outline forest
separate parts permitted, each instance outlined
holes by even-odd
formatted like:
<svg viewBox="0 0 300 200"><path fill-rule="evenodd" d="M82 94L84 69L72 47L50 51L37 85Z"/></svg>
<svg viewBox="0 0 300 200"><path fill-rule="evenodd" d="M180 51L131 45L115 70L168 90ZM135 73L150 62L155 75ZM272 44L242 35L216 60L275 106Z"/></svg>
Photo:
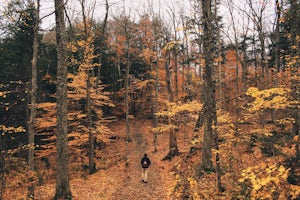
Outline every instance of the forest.
<svg viewBox="0 0 300 200"><path fill-rule="evenodd" d="M0 0L0 199L7 200L35 199L40 200L124 200L180 200L184 199L197 200L295 200L300 199L300 47L300 0L188 0L184 1L164 0L127 1L97 0ZM147 182L142 178L141 160L146 153L151 161Z"/></svg>

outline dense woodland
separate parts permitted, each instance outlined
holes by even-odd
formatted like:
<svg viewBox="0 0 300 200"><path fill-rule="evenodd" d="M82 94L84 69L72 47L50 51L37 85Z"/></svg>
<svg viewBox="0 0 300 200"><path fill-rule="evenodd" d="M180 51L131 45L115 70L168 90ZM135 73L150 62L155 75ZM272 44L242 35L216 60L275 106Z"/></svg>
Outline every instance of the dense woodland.
<svg viewBox="0 0 300 200"><path fill-rule="evenodd" d="M52 13L41 16L42 0L9 0L0 4L0 169L0 199L152 199L300 199L300 154L299 150L300 108L300 43L300 2L296 0L244 0L240 2L232 0L190 0L182 4L174 3L167 6L155 6L155 1L148 0L138 14L123 2L106 0L99 4L92 0L76 0L77 12L65 0L54 0L55 5ZM152 161L149 174L149 184L141 183L141 168L139 162L145 152ZM47 30L41 26L50 15L55 15L55 26ZM101 17L95 17L100 9L102 13Z"/></svg>

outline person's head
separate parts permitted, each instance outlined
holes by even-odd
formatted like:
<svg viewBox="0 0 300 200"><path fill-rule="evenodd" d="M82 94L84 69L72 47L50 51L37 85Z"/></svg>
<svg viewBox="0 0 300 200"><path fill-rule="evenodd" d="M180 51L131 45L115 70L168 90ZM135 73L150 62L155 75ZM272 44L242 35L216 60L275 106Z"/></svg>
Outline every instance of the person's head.
<svg viewBox="0 0 300 200"><path fill-rule="evenodd" d="M144 157L147 157L147 153L146 154L145 152Z"/></svg>

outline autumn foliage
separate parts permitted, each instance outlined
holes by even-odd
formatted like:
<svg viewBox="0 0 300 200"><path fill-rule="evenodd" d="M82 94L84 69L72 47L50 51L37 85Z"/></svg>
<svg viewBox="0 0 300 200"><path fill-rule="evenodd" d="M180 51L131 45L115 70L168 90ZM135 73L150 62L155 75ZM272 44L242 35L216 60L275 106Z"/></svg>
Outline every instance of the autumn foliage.
<svg viewBox="0 0 300 200"><path fill-rule="evenodd" d="M278 55L279 69L274 66L275 39L270 37L271 44L268 51L257 45L259 35L248 36L239 44L225 42L217 13L212 12L212 31L210 37L203 36L202 15L181 16L174 22L177 27L170 27L162 17L153 13L141 15L136 19L125 13L114 16L107 21L98 21L89 17L70 22L67 28L67 56L68 72L67 76L68 130L69 166L71 191L74 199L227 199L300 199L299 122L300 98L299 87L299 42L300 38L298 29L290 17L291 13L297 14L296 21L300 22L299 11L289 7L282 7L285 11L280 19L281 31L279 40ZM34 145L28 145L27 135L28 115L31 105L28 95L30 90L29 77L16 81L27 69L30 63L24 58L19 64L9 57L9 51L3 50L13 37L18 37L28 30L30 23L24 25L24 19L29 20L29 16L16 11L22 22L18 24L20 32L10 38L1 37L0 62L8 70L7 63L16 71L3 80L0 85L1 112L0 131L0 199L25 199L28 186L35 185L35 199L52 199L55 192L56 149L57 129L56 125L57 91L56 59L51 55L55 50L56 43L52 31L40 33L41 40L38 76L37 110ZM141 183L139 160L146 151L152 162L150 167L148 184ZM206 168L202 163L208 140L210 142L212 167ZM34 149L35 172L28 172L27 153L28 149ZM2 14L13 25L16 19L11 13L13 9ZM204 55L204 44L210 45L211 55ZM88 171L91 158L95 165L95 172ZM130 128L131 142L127 138L128 126ZM198 13L198 3L191 10ZM207 138L208 129L211 130L210 141ZM202 41L205 37L212 42ZM208 81L213 87L208 89ZM216 112L210 112L210 108L214 108ZM208 98L208 93L214 97ZM207 104L212 101L215 105ZM23 67L24 71L17 69Z"/></svg>

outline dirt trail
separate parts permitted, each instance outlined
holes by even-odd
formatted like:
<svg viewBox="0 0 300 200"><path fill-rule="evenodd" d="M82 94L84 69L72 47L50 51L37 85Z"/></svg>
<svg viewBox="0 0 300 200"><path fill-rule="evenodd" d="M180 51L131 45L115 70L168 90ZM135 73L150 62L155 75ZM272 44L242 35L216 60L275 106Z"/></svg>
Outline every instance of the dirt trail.
<svg viewBox="0 0 300 200"><path fill-rule="evenodd" d="M126 199L135 200L156 200L167 199L165 184L164 169L165 169L164 164L161 160L162 159L161 154L157 153L153 153L154 148L151 142L153 138L152 135L146 127L142 124L134 124L131 130L131 139L133 140L129 145L129 150L128 165L125 169L125 173L121 182L120 188L114 192L113 197L114 200L122 200ZM142 183L141 176L142 171L140 164L140 160L144 154L146 152L151 160L151 165L149 169L148 179L148 183Z"/></svg>
<svg viewBox="0 0 300 200"><path fill-rule="evenodd" d="M129 154L127 164L124 160L125 146L125 125L123 121L112 126L119 139L118 139L96 155L104 158L111 163L108 168L99 169L96 174L89 175L81 173L76 173L72 172L72 176L70 181L73 200L160 200L169 200L168 196L169 188L172 188L172 177L169 172L171 164L167 161L161 161L168 152L167 140L165 135L160 135L158 138L158 151L153 153L154 148L152 143L153 137L152 133L150 132L151 126L151 121L137 120L130 125L131 129L131 136L132 142L129 143ZM36 188L36 197L40 200L47 200L53 198L55 191L55 183L54 180ZM151 160L151 165L149 169L148 179L148 183L142 183L141 177L142 175L140 160L146 152ZM20 198L7 198L10 199L22 199ZM97 166L101 168L99 162ZM12 193L8 196L12 197Z"/></svg>

